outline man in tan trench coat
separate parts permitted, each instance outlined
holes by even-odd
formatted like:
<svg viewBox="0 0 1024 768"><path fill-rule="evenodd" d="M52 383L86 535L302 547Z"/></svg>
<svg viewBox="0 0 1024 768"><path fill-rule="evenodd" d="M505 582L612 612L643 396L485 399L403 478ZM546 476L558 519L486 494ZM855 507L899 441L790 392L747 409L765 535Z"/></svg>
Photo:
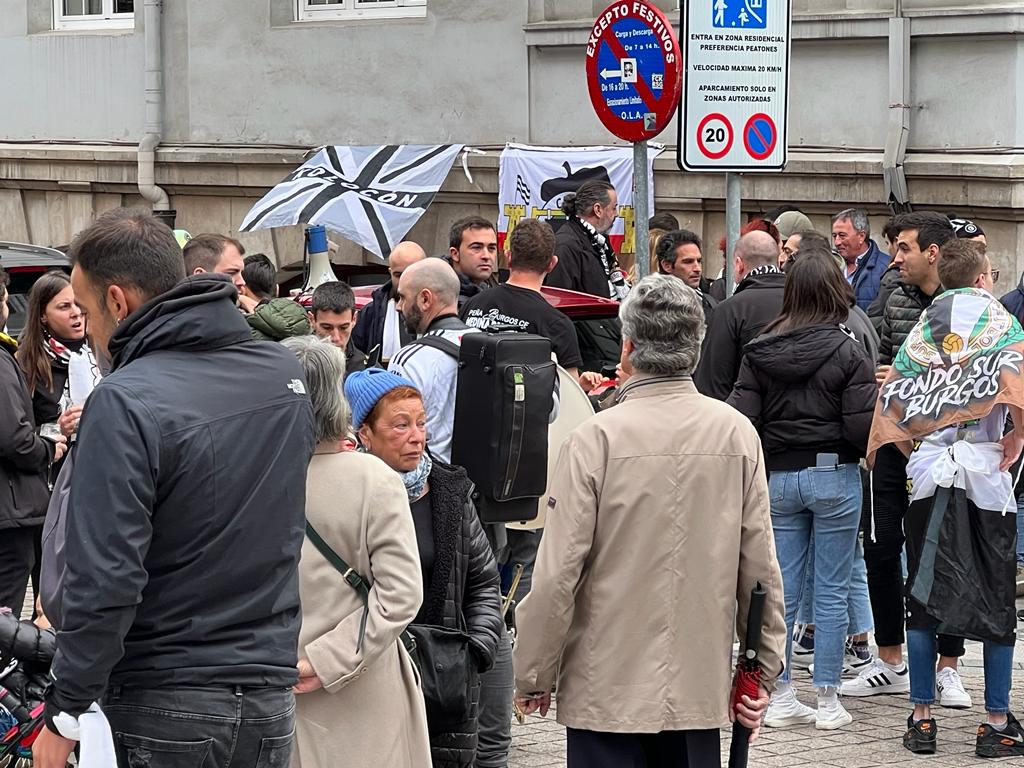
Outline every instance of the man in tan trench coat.
<svg viewBox="0 0 1024 768"><path fill-rule="evenodd" d="M704 328L700 298L694 290L670 276L652 276L641 281L622 305L623 367L636 372L621 389L616 406L587 420L564 443L551 485L546 526L537 561L533 590L518 610L519 639L515 651L517 699L523 710L546 713L553 684L558 683L557 721L567 727L568 768L695 768L719 764L719 729L735 717L756 731L782 663L785 641L782 582L772 536L767 481L758 435L747 419L727 405L698 394L689 375L697 365ZM733 632L743 639L751 590L759 580L768 592L760 656L764 672L761 694L730 711Z"/></svg>

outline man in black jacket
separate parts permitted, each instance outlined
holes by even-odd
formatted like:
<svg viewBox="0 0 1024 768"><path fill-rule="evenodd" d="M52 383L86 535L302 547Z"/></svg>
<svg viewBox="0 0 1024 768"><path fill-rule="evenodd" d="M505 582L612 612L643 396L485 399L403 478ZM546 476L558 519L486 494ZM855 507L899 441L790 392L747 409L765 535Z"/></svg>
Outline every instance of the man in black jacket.
<svg viewBox="0 0 1024 768"><path fill-rule="evenodd" d="M408 332L397 308L399 279L406 268L427 257L424 250L415 242L405 241L398 244L392 251L388 258L390 279L373 292L371 302L359 312L352 335L352 341L355 347L366 352L366 365L386 367L388 363L400 349L412 340L413 336Z"/></svg>
<svg viewBox="0 0 1024 768"><path fill-rule="evenodd" d="M909 691L909 672L903 660L904 609L901 555L904 543L904 519L908 506L906 457L891 444L878 450L873 471L873 505L869 526L873 535L864 537L865 558L878 652L877 660L863 669L856 678L843 682L843 696L868 696ZM955 236L947 217L933 212L900 214L891 222L896 244L894 263L900 271L900 280L887 300L881 324L877 384L883 382L896 355L925 310L942 291L937 266L941 246ZM938 646L940 670L949 669L943 676L952 680L942 689L942 702L948 706L969 707L971 703L956 674L957 658L964 653L963 640L940 634Z"/></svg>
<svg viewBox="0 0 1024 768"><path fill-rule="evenodd" d="M702 357L695 375L695 384L702 394L724 401L728 398L737 379L746 344L761 333L762 329L778 315L782 307L785 276L778 267L779 245L770 234L760 231L752 231L742 236L736 244L734 269L739 280L734 294L716 307L703 347Z"/></svg>
<svg viewBox="0 0 1024 768"><path fill-rule="evenodd" d="M254 342L244 318L235 307L237 292L225 275L198 275L185 279L182 255L169 228L147 213L115 209L76 236L69 254L76 297L88 314L92 348L111 370L91 395L81 423L69 504L61 626L53 668L54 683L46 698L46 725L34 747L36 768L62 768L80 733L78 717L101 700L115 736L118 765L123 768L180 760L182 752L201 750L194 761L228 767L287 764L290 754L300 614L297 567L303 538L306 467L314 449L314 424L301 368L292 352L278 345Z"/></svg>
<svg viewBox="0 0 1024 768"><path fill-rule="evenodd" d="M9 607L16 618L21 615L29 576L39 572L36 556L49 497L46 476L52 462L61 459L67 440L61 435L53 441L41 437L36 431L31 396L14 354L18 343L4 333L0 333L0 485L6 485L9 491L0 495L0 608ZM0 267L0 330L5 327L8 315L7 273ZM34 576L33 585L37 590L39 580Z"/></svg>
<svg viewBox="0 0 1024 768"><path fill-rule="evenodd" d="M709 327L716 307L719 303L704 290L702 244L700 236L688 230L677 229L668 232L659 240L656 253L660 273L674 276L680 279L700 295L704 316L705 328Z"/></svg>
<svg viewBox="0 0 1024 768"><path fill-rule="evenodd" d="M596 180L586 182L574 193L564 195L561 208L568 218L556 231L555 255L559 258L556 266L545 278L545 285L621 300L628 294L628 289L607 236L618 214L618 194L609 182Z"/></svg>
<svg viewBox="0 0 1024 768"><path fill-rule="evenodd" d="M497 234L494 224L479 216L471 216L460 219L453 224L449 233L449 251L446 258L460 280L460 291L458 304L460 312L467 301L475 297L485 290L498 285L498 253Z"/></svg>

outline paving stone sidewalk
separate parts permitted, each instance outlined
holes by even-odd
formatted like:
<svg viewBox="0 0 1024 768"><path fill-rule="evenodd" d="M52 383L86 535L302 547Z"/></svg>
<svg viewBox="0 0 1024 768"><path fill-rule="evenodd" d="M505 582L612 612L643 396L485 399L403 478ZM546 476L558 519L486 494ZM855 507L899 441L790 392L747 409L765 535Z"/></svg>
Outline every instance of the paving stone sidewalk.
<svg viewBox="0 0 1024 768"><path fill-rule="evenodd" d="M956 768L1004 761L986 761L973 755L977 725L984 720L982 655L980 643L968 642L966 655L961 662L961 677L975 704L970 710L934 709L939 731L938 753L933 756L915 756L903 749L901 739L910 707L906 695L880 696L862 699L844 698L842 702L855 718L852 724L834 732L817 731L813 725L783 730L763 729L761 739L751 748L749 764L751 768L865 768L919 765L934 768ZM531 716L524 725L513 724L513 744L509 768L531 768L565 766L565 731L554 720L553 712L547 719ZM1024 644L1017 640L1011 707L1024 714ZM794 675L800 700L814 705L813 687L806 671L797 670ZM723 731L723 766L727 764L729 733ZM1007 758L1023 765L1024 758Z"/></svg>

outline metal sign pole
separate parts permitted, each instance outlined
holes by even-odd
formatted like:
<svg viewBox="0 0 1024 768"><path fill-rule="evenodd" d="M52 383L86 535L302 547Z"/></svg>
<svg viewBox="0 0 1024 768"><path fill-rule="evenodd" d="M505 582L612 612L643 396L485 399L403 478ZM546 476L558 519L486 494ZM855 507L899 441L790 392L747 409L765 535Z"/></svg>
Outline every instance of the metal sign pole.
<svg viewBox="0 0 1024 768"><path fill-rule="evenodd" d="M726 242L727 246L724 272L726 297L732 296L734 290L733 270L736 245L740 235L741 201L741 194L740 173L726 173Z"/></svg>
<svg viewBox="0 0 1024 768"><path fill-rule="evenodd" d="M634 217L635 243L635 268L638 279L642 279L650 273L649 265L649 237L648 222L650 217L649 206L649 196L647 166L648 150L648 143L646 139L633 143Z"/></svg>

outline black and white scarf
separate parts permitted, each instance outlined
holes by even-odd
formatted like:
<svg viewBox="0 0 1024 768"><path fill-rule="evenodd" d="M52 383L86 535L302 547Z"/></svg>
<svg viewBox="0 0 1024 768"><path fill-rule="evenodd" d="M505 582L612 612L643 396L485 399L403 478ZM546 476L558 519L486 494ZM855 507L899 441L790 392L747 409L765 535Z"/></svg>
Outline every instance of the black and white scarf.
<svg viewBox="0 0 1024 768"><path fill-rule="evenodd" d="M620 301L625 299L629 292L630 288L618 266L617 258L606 237L600 233L587 221L577 218L579 222L587 233L591 242L593 250L599 257L608 280L610 298Z"/></svg>

